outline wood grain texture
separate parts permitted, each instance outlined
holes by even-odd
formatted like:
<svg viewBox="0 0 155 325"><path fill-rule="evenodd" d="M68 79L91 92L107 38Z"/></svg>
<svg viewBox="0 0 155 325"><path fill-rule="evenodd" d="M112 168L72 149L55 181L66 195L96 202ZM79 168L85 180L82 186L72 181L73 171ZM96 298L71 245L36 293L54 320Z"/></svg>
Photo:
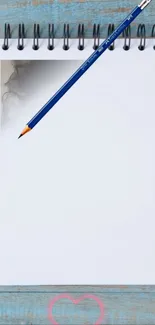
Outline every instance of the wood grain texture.
<svg viewBox="0 0 155 325"><path fill-rule="evenodd" d="M48 325L52 324L48 316L48 308L50 303L53 298L59 295L66 294L76 299L84 295L95 295L104 305L104 318L101 324L116 325L155 325L155 286L131 286L123 285L121 286L29 286L12 286L0 286L0 325ZM63 325L73 325L96 324L96 321L100 314L99 306L95 300L86 298L75 304L69 299L65 298L61 298L53 305L52 314L57 323Z"/></svg>
<svg viewBox="0 0 155 325"><path fill-rule="evenodd" d="M5 22L10 22L13 29L12 38L16 37L17 33L17 24L23 21L26 25L27 31L27 37L32 37L32 27L35 22L41 23L42 29L42 37L47 37L47 23L55 23L56 37L61 38L63 34L63 23L70 23L70 33L73 38L77 36L77 28L79 23L85 23L85 36L89 38L92 37L92 27L94 23L101 23L101 37L107 37L107 27L109 23L119 24L134 7L139 4L139 0L87 0L15 0L0 0L0 37L3 37L3 27ZM151 34L151 28L155 21L155 2L153 1L141 14L132 25L132 36L135 37L138 25L140 23L146 24L148 38Z"/></svg>

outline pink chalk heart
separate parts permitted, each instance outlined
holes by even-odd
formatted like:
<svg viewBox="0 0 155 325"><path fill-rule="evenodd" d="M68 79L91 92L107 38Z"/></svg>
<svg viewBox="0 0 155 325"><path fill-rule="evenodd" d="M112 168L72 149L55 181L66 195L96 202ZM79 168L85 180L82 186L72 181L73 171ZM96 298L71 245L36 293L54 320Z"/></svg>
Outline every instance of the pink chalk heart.
<svg viewBox="0 0 155 325"><path fill-rule="evenodd" d="M54 318L52 313L52 309L55 303L61 299L68 299L74 304L78 304L82 301L86 299L91 299L97 302L100 312L100 314L94 325L101 325L102 322L104 317L104 306L102 300L97 297L97 296L90 294L86 294L81 296L77 299L74 299L71 295L67 294L61 294L56 296L50 301L48 311L48 317L50 321L53 325L59 325Z"/></svg>

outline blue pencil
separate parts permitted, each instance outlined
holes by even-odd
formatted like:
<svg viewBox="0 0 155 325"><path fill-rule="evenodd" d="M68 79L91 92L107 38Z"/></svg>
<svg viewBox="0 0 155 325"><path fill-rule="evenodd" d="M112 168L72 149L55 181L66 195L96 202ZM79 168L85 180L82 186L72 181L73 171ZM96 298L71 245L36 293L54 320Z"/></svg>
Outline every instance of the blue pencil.
<svg viewBox="0 0 155 325"><path fill-rule="evenodd" d="M48 112L60 99L75 83L90 67L102 54L102 53L106 51L109 47L130 24L143 10L151 1L152 0L143 0L127 17L107 39L101 44L98 48L80 67L66 82L53 96L38 112L27 124L20 135L19 138L34 128L37 124Z"/></svg>

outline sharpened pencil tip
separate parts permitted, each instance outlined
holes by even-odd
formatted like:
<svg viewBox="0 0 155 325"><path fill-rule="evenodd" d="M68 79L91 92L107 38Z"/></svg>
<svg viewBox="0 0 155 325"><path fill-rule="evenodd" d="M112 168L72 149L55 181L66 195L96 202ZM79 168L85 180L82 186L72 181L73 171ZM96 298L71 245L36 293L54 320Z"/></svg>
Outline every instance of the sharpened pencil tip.
<svg viewBox="0 0 155 325"><path fill-rule="evenodd" d="M31 130L31 128L26 125L26 126L21 133L18 138L18 139Z"/></svg>

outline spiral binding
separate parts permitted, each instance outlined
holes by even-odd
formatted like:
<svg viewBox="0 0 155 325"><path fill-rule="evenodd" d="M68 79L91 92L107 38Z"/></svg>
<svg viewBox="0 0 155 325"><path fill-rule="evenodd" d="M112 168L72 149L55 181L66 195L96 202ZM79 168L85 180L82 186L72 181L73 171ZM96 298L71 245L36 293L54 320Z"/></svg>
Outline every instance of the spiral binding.
<svg viewBox="0 0 155 325"><path fill-rule="evenodd" d="M2 48L4 50L8 50L9 46L9 38L11 38L11 33L10 24L5 24L4 29L4 42Z"/></svg>
<svg viewBox="0 0 155 325"><path fill-rule="evenodd" d="M40 31L40 25L38 24L34 24L33 37L33 47L32 45L33 50L38 50L39 49L39 45Z"/></svg>
<svg viewBox="0 0 155 325"><path fill-rule="evenodd" d="M99 25L94 24L93 31L93 36L94 42L93 49L96 50L97 50L98 46L99 48L100 40L100 25L98 24Z"/></svg>
<svg viewBox="0 0 155 325"><path fill-rule="evenodd" d="M84 24L79 24L78 27L78 38L79 42L78 47L79 50L83 50L84 48Z"/></svg>
<svg viewBox="0 0 155 325"><path fill-rule="evenodd" d="M19 24L18 31L18 47L17 45L18 50L23 50L24 48L24 44L25 32L25 28L24 24Z"/></svg>
<svg viewBox="0 0 155 325"><path fill-rule="evenodd" d="M108 37L114 32L115 28L114 24L109 24L108 29ZM110 45L109 49L110 51L114 50L115 47L114 42Z"/></svg>
<svg viewBox="0 0 155 325"><path fill-rule="evenodd" d="M54 31L54 24L49 24L48 27L48 47L47 45L48 50L53 50L54 48L54 34L55 36ZM52 44L51 42L52 40Z"/></svg>
<svg viewBox="0 0 155 325"><path fill-rule="evenodd" d="M152 28L152 32L151 37L154 38L155 38L155 23ZM153 47L154 51L155 49L155 44Z"/></svg>
<svg viewBox="0 0 155 325"><path fill-rule="evenodd" d="M63 48L64 50L68 50L69 48L69 24L64 24L64 29L63 42L64 40Z"/></svg>
<svg viewBox="0 0 155 325"><path fill-rule="evenodd" d="M130 49L131 43L131 28L132 27L128 26L123 33L124 40L124 44L123 48L126 52L127 51Z"/></svg>
<svg viewBox="0 0 155 325"><path fill-rule="evenodd" d="M145 50L146 44L146 29L145 24L139 24L137 30L137 37L139 41L138 49L141 51ZM92 32L93 43L92 47L95 51L99 47L100 43L100 24L94 24ZM23 23L18 25L18 43L17 50L24 50L24 40L26 37L25 29L25 25ZM84 24L79 24L77 32L78 44L78 48L80 51L84 50L85 34L85 29ZM36 51L39 49L40 29L40 24L34 24L33 29L33 40L32 49ZM11 28L9 23L5 23L4 28L4 41L2 47L3 50L9 50L9 40L11 37ZM54 49L55 29L53 24L48 24L48 42L47 47L50 51ZM123 48L126 52L131 48L131 28L129 25L123 33L122 36L124 39L124 44ZM69 48L70 29L69 24L64 24L63 35L63 50L67 51ZM107 37L115 30L114 24L109 24L108 26ZM155 38L155 23L152 28L151 35L150 37L153 39ZM110 45L109 50L112 51L115 49L115 43ZM155 44L153 48L155 51Z"/></svg>
<svg viewBox="0 0 155 325"><path fill-rule="evenodd" d="M143 24L139 24L137 32L137 37L139 38L140 36L140 45L138 47L139 50L142 51L145 49L146 43L146 32L145 25Z"/></svg>

